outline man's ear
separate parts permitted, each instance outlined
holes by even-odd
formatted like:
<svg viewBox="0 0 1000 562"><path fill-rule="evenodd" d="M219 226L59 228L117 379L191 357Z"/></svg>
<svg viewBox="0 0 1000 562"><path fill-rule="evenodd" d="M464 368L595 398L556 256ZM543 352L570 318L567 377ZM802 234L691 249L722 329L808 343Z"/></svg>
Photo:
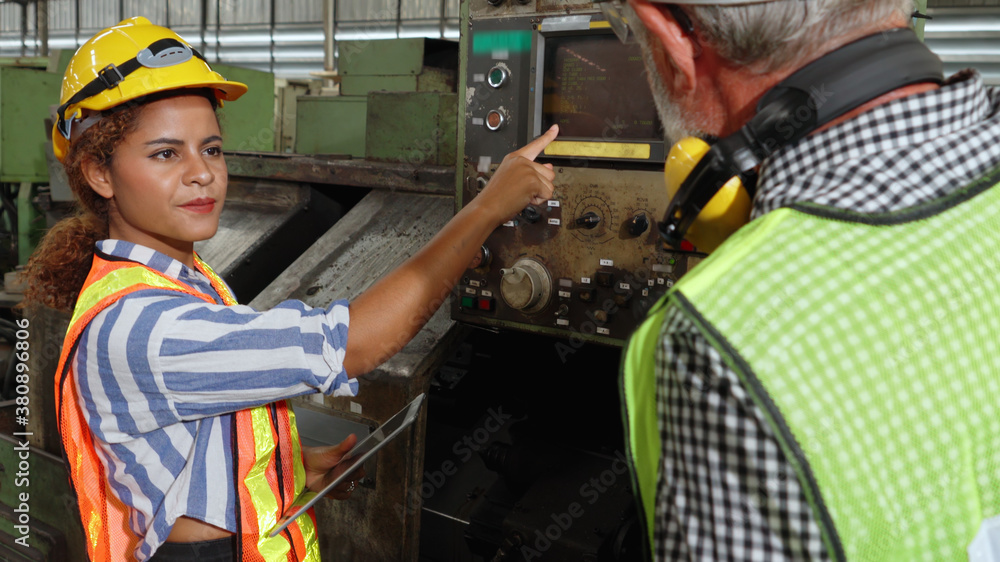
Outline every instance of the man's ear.
<svg viewBox="0 0 1000 562"><path fill-rule="evenodd" d="M701 51L696 38L686 32L663 3L652 3L648 0L628 0L640 20L632 25L644 25L648 31L651 41L660 45L653 45L652 54L662 76L672 84L675 93L691 92L695 88L697 76L695 66L695 59Z"/></svg>
<svg viewBox="0 0 1000 562"><path fill-rule="evenodd" d="M86 159L81 164L81 171L85 179L95 192L106 199L110 199L114 196L114 192L109 169L97 163L90 159Z"/></svg>

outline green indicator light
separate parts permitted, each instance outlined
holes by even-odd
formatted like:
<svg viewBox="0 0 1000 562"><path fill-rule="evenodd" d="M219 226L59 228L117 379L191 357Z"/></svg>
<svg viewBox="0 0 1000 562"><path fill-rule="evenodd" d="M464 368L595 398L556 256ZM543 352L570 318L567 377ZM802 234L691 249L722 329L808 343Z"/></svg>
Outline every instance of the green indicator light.
<svg viewBox="0 0 1000 562"><path fill-rule="evenodd" d="M494 88L499 88L505 83L507 78L507 74L505 70L499 67L495 67L490 71L487 82L490 86Z"/></svg>
<svg viewBox="0 0 1000 562"><path fill-rule="evenodd" d="M672 258L668 260L668 264L670 265L674 265L676 264L676 260Z"/></svg>

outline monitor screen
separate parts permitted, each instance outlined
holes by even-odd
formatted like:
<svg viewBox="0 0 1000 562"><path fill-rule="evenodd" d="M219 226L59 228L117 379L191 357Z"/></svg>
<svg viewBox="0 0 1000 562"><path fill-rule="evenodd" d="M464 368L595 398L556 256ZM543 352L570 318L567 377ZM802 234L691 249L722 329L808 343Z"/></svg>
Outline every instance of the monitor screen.
<svg viewBox="0 0 1000 562"><path fill-rule="evenodd" d="M632 140L663 141L662 128L648 83L639 44L623 45L614 34L600 34L549 36L545 39L541 122L541 130L545 130L553 124L560 125L560 137L583 138L604 141L621 141Z"/></svg>

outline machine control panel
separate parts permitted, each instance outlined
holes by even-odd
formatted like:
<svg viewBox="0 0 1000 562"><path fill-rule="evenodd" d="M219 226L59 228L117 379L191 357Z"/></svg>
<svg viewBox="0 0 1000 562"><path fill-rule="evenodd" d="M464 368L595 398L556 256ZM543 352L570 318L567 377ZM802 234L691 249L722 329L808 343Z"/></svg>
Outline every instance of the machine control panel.
<svg viewBox="0 0 1000 562"><path fill-rule="evenodd" d="M453 319L489 327L525 330L620 346L656 301L702 256L665 247L654 224L663 216L668 202L663 180L664 141L638 45L620 43L594 3L547 0L471 0L469 25L463 29L464 116L460 115L459 141L463 154L463 172L457 188L457 206L468 204L487 184L502 158L557 122L561 135L538 159L554 164L556 190L551 200L527 207L490 235L476 264L463 275L452 311Z"/></svg>

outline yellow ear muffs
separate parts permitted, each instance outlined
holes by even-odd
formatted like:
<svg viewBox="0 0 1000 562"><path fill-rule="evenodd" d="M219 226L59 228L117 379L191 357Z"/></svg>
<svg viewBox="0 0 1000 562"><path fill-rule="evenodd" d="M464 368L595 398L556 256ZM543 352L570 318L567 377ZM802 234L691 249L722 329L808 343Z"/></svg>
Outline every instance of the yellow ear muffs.
<svg viewBox="0 0 1000 562"><path fill-rule="evenodd" d="M708 253L712 252L737 230L749 221L751 206L751 200L739 177L733 177L722 187L697 216L694 222L688 229L684 238L693 244L698 251ZM701 139L694 137L687 137L673 145L666 160L665 171L665 181L669 198L673 199L695 166L710 149L710 145Z"/></svg>

